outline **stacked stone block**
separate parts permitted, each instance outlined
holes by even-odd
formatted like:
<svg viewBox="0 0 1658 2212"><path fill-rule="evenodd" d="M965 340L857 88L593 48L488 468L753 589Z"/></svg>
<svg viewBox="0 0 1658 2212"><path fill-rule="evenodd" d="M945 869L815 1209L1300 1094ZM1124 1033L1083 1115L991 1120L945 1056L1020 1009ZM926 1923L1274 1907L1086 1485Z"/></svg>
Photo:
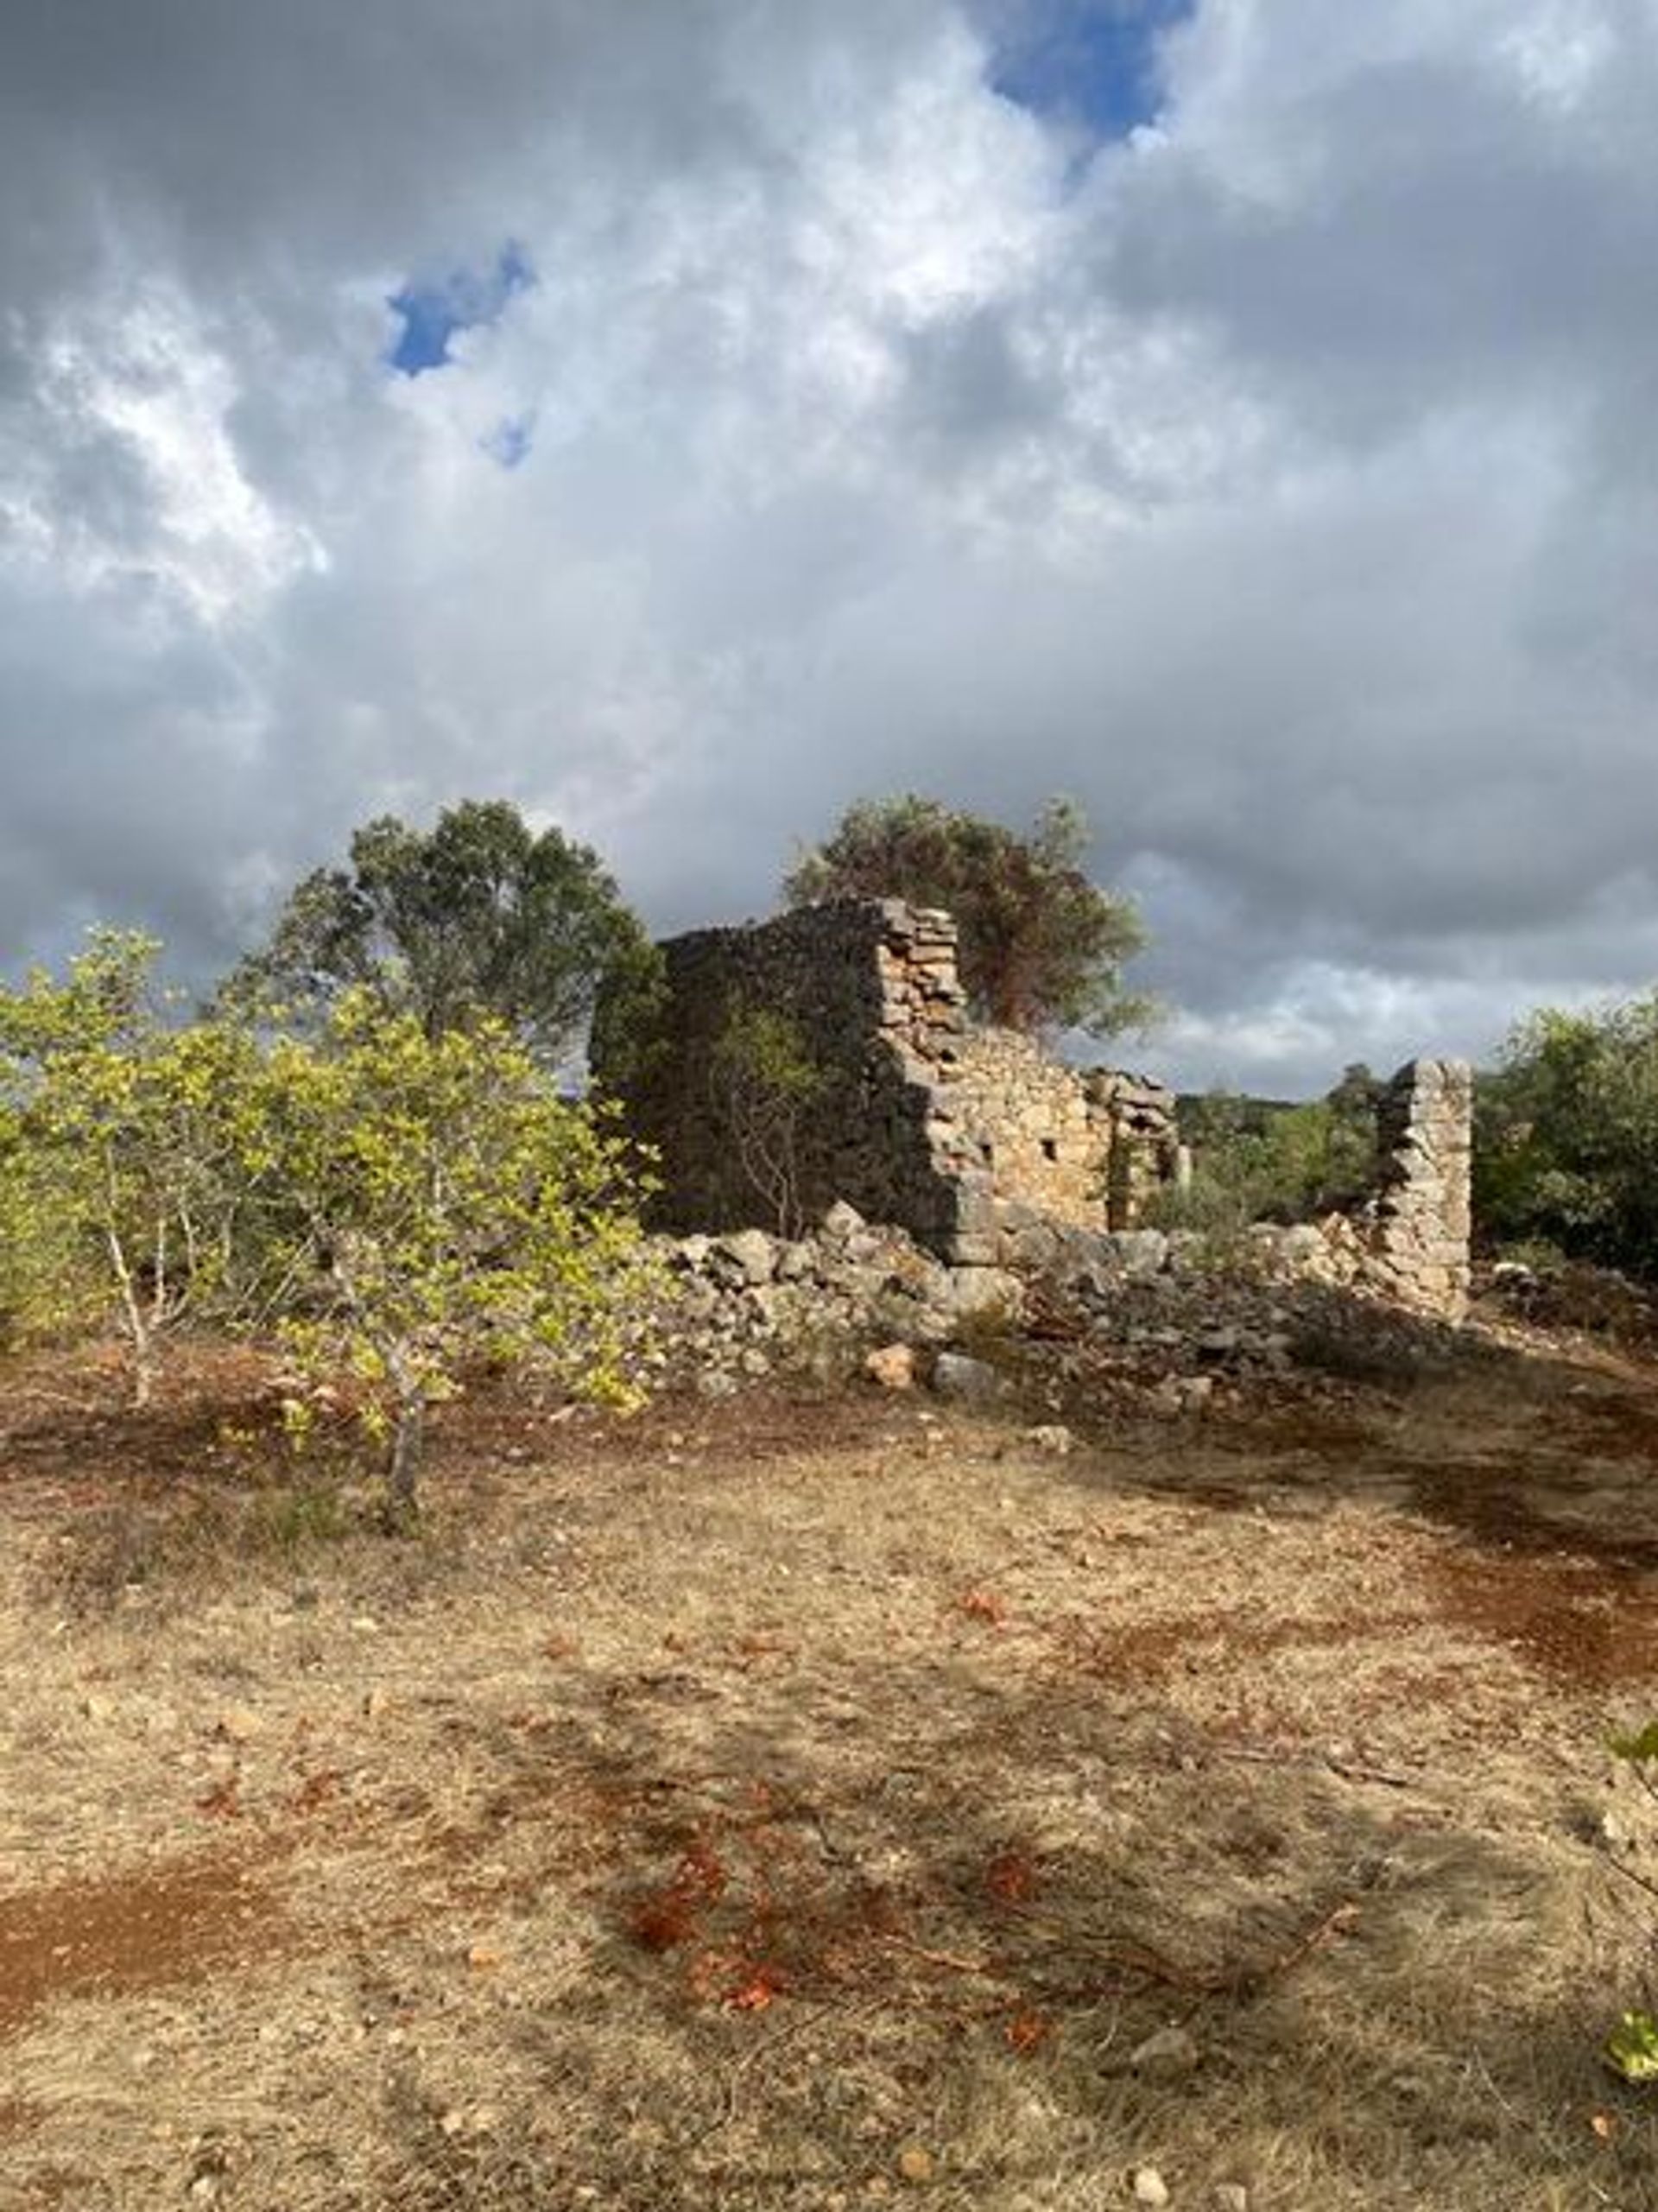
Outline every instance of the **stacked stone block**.
<svg viewBox="0 0 1658 2212"><path fill-rule="evenodd" d="M1394 1079L1378 1107L1378 1157L1376 1188L1358 1222L1363 1246L1362 1280L1397 1301L1457 1321L1465 1316L1469 1296L1473 1072L1465 1062L1425 1059L1408 1064Z"/></svg>
<svg viewBox="0 0 1658 2212"><path fill-rule="evenodd" d="M1182 1179L1175 1094L1169 1087L1146 1077L1102 1068L1088 1070L1082 1081L1092 1118L1110 1133L1104 1186L1110 1228L1130 1230L1138 1226L1149 1201L1160 1190Z"/></svg>

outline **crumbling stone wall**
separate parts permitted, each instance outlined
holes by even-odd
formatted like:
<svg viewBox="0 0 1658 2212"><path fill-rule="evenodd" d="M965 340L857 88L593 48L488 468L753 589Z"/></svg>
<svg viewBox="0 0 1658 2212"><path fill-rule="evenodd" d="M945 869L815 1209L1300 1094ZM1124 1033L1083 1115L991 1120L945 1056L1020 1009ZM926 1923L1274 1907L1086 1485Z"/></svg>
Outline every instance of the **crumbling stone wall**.
<svg viewBox="0 0 1658 2212"><path fill-rule="evenodd" d="M1026 1035L986 1028L958 1041L947 1076L947 1097L938 1100L935 1111L954 1125L972 1163L988 1171L994 1196L1025 1204L1059 1221L1103 1226L1112 1133L1108 1119L1096 1112L1082 1082Z"/></svg>
<svg viewBox="0 0 1658 2212"><path fill-rule="evenodd" d="M800 1113L792 1166L801 1211L812 1218L843 1197L871 1219L904 1224L933 1242L956 1226L952 1195L939 1178L927 1129L929 1066L942 1045L965 1022L948 929L900 908L861 902L800 910L763 927L695 931L663 944L667 990L657 1027L642 1057L642 1073L617 1087L602 1059L593 1071L601 1087L619 1088L630 1129L660 1153L661 1192L655 1210L660 1225L681 1232L776 1226L744 1165L719 1077L719 1045L734 1016L758 1010L792 1024L819 1081Z"/></svg>
<svg viewBox="0 0 1658 2212"><path fill-rule="evenodd" d="M1098 1067L1086 1072L1083 1080L1092 1117L1111 1131L1105 1185L1108 1225L1111 1229L1130 1230L1138 1226L1148 1203L1161 1189L1188 1181L1192 1162L1179 1138L1176 1095L1170 1087L1147 1077Z"/></svg>
<svg viewBox="0 0 1658 2212"><path fill-rule="evenodd" d="M776 1226L745 1167L718 1081L718 1043L734 1014L759 1008L787 1018L818 1074L819 1085L797 1117L792 1173L800 1214L809 1220L844 1200L870 1219L902 1228L931 1251L957 1264L998 1265L1013 1254L1034 1214L1086 1227L1130 1226L1148 1190L1173 1173L1175 1149L1173 1096L1158 1087L1099 1070L1085 1078L1052 1061L1030 1038L974 1024L957 971L955 925L948 916L890 901L845 901L805 908L757 927L699 931L664 945L668 989L657 1036L623 1098L632 1129L661 1155L660 1225L681 1232Z"/></svg>
<svg viewBox="0 0 1658 2212"><path fill-rule="evenodd" d="M1363 1280L1402 1302L1458 1321L1465 1315L1469 1296L1473 1077L1466 1062L1426 1059L1408 1064L1394 1079L1378 1106L1377 1185L1360 1219Z"/></svg>

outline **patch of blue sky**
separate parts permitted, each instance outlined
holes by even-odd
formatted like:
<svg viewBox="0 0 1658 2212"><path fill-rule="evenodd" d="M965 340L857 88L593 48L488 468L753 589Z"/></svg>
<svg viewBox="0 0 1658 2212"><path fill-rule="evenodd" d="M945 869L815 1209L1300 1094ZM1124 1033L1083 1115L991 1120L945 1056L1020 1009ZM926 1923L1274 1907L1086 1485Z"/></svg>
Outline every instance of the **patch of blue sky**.
<svg viewBox="0 0 1658 2212"><path fill-rule="evenodd" d="M1126 138L1136 129L1155 121L1165 104L1162 47L1168 32L1196 14L1199 0L1026 0L1003 15L990 78L996 92L1056 124L1080 132L1095 143Z"/></svg>
<svg viewBox="0 0 1658 2212"><path fill-rule="evenodd" d="M402 328L386 358L390 367L409 377L444 366L451 360L450 344L457 333L497 321L512 298L535 283L535 271L522 247L509 240L484 270L457 269L433 282L412 282L389 298L388 303L402 321Z"/></svg>
<svg viewBox="0 0 1658 2212"><path fill-rule="evenodd" d="M520 416L504 418L480 440L482 448L505 470L510 471L520 466L531 451L534 437L534 419L527 414Z"/></svg>

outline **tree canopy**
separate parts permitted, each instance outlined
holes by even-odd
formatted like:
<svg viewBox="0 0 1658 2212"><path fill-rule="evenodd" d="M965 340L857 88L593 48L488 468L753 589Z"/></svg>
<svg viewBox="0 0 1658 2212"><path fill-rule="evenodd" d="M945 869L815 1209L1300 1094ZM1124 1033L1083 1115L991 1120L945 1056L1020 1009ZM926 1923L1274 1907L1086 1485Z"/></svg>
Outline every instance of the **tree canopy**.
<svg viewBox="0 0 1658 2212"><path fill-rule="evenodd" d="M841 897L900 897L914 905L947 910L959 924L960 974L973 1009L981 1018L1012 1029L1077 1028L1102 1037L1145 1024L1151 1003L1124 991L1121 968L1145 941L1134 902L1095 884L1083 867L1090 835L1085 816L1074 802L1055 798L1024 834L999 823L913 794L854 803L826 840L804 852L785 879L784 896L794 906Z"/></svg>
<svg viewBox="0 0 1658 2212"><path fill-rule="evenodd" d="M389 1498L395 1519L413 1514L427 1404L451 1391L468 1359L539 1360L576 1395L623 1403L633 1395L624 1355L644 1279L636 1208L645 1189L633 1156L601 1113L557 1099L545 1074L504 1025L490 1018L431 1038L413 1015L388 1013L368 992L354 991L332 1007L318 1040L278 1037L262 1058L254 1084L250 1161L277 1169L288 1278L304 1289L282 1317L288 1348L320 1377L346 1367L369 1393L365 1406L389 1436Z"/></svg>
<svg viewBox="0 0 1658 2212"><path fill-rule="evenodd" d="M257 1288L254 1242L243 1234L252 1184L241 1170L239 1108L253 1052L248 1036L226 1022L177 1023L152 979L156 945L138 935L98 931L61 981L37 969L19 989L0 986L0 1306L8 1320L49 1329L113 1312L127 1344L136 1403L149 1400L164 1336L184 1321L221 1317Z"/></svg>
<svg viewBox="0 0 1658 2212"><path fill-rule="evenodd" d="M364 1419L389 1442L389 1492L396 1518L412 1513L426 1406L452 1390L469 1361L534 1360L574 1396L619 1399L631 1395L646 1275L636 1213L650 1185L605 1108L559 1098L552 1074L502 1022L486 1015L436 1035L364 986L345 990L301 1036L218 1017L187 1020L155 980L155 943L137 935L101 931L60 979L41 970L0 992L0 1333L25 1337L113 1321L125 1342L136 1404L149 1403L177 1331L202 1325L277 1339L311 1382L349 1372Z"/></svg>
<svg viewBox="0 0 1658 2212"><path fill-rule="evenodd" d="M1510 1036L1500 1068L1481 1079L1476 1105L1475 1207L1483 1231L1501 1241L1540 1242L1576 1257L1618 1266L1649 1277L1658 1273L1658 992L1597 1011L1539 1010Z"/></svg>
<svg viewBox="0 0 1658 2212"><path fill-rule="evenodd" d="M510 802L466 801L442 812L432 830L421 832L389 815L368 823L352 836L348 866L318 869L292 891L267 945L242 961L225 988L232 1004L281 1005L320 1016L350 991L367 989L388 1010L410 1014L429 1039L493 1018L504 1024L541 1060L556 1060L579 1043L603 983L645 981L655 966L655 950L595 852L552 827L536 833Z"/></svg>

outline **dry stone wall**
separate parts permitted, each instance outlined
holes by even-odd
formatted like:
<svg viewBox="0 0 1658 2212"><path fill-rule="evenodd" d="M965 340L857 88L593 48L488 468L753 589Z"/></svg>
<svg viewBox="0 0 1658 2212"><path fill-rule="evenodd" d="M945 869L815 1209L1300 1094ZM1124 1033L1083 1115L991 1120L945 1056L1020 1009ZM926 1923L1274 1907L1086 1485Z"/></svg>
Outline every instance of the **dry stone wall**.
<svg viewBox="0 0 1658 2212"><path fill-rule="evenodd" d="M1424 1060L1410 1063L1393 1080L1378 1108L1378 1163L1376 1188L1358 1223L1363 1247L1362 1279L1399 1301L1457 1321L1464 1316L1469 1297L1473 1079L1471 1067L1455 1061Z"/></svg>
<svg viewBox="0 0 1658 2212"><path fill-rule="evenodd" d="M1134 1232L1151 1195L1180 1176L1174 1096L1160 1085L1111 1068L1078 1072L1056 1062L1028 1036L977 1025L958 976L956 927L948 916L891 901L846 901L805 908L762 925L695 932L663 946L668 986L656 1036L622 1097L634 1132L659 1153L661 1182L655 1225L679 1234L760 1229L796 1237L839 1201L908 1235L933 1256L957 1268L1042 1270L1066 1233ZM1286 1235L1294 1268L1454 1321L1466 1310L1472 1075L1462 1063L1422 1060L1400 1071L1380 1109L1378 1169L1371 1196L1354 1214ZM722 1072L721 1043L735 1017L757 1012L782 1018L815 1074L811 1090L788 1118L787 1206L780 1208L775 1177L760 1180Z"/></svg>
<svg viewBox="0 0 1658 2212"><path fill-rule="evenodd" d="M956 927L948 916L890 901L846 901L807 907L763 925L696 932L664 945L668 988L657 1036L623 1097L632 1129L661 1156L660 1225L680 1232L779 1227L775 1191L759 1187L722 1073L720 1043L734 1017L759 1010L786 1020L818 1077L792 1118L788 1140L789 1212L811 1222L838 1200L905 1232L954 1264L993 1266L1020 1258L1041 1220L1094 1228L1130 1226L1147 1193L1174 1171L1174 1098L1160 1087L1101 1070L1083 1077L1051 1059L1030 1038L975 1024L958 973Z"/></svg>

